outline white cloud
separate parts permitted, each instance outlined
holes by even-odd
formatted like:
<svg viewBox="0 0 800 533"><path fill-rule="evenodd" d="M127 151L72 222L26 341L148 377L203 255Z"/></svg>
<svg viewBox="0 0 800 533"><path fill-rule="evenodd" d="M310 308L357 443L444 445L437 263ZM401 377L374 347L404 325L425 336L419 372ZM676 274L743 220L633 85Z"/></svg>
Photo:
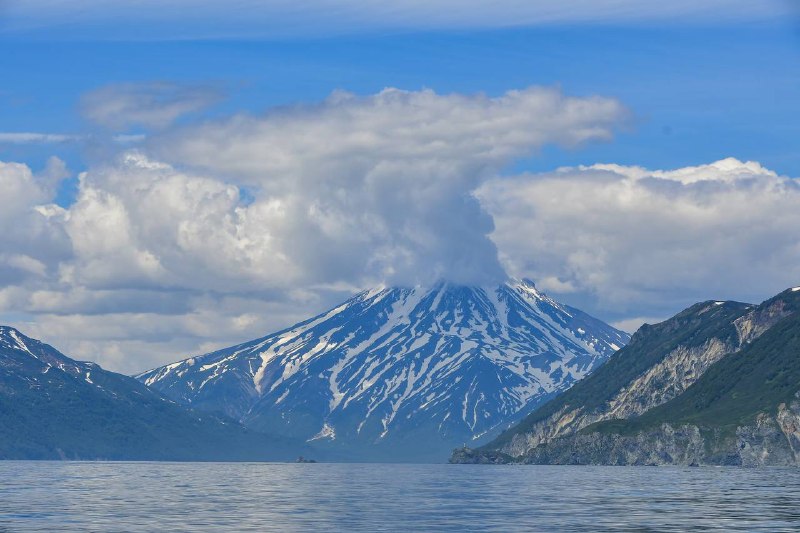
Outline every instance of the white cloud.
<svg viewBox="0 0 800 533"><path fill-rule="evenodd" d="M251 287L286 287L296 280L296 274L301 267L287 260L285 251L274 246L272 234L284 225L279 202L269 199L246 206L241 202L238 188L221 180L179 172L169 165L155 162L132 151L110 165L96 168L82 175L80 190L76 203L69 209L70 217L65 226L76 253L75 259L61 267L62 280L98 289L115 288L242 290Z"/></svg>
<svg viewBox="0 0 800 533"><path fill-rule="evenodd" d="M365 98L338 92L319 105L277 109L261 117L243 116L178 130L152 142L152 153L175 165L190 166L202 175L225 176L257 192L256 203L233 210L225 220L231 229L224 234L194 235L188 228L183 247L231 246L239 249L218 248L228 257L249 254L240 264L250 266L271 278L291 276L290 281L321 283L381 281L415 283L441 277L470 284L503 277L494 245L487 237L493 223L471 194L477 186L517 158L527 156L546 144L573 146L590 141L611 139L613 129L626 119L626 111L617 101L598 97L571 98L552 88L532 88L496 96L451 94L440 95L428 90L411 92L389 89ZM235 241L224 237L236 231Z"/></svg>
<svg viewBox="0 0 800 533"><path fill-rule="evenodd" d="M104 140L90 135L78 134L65 134L43 133L21 132L0 132L0 144L57 144ZM115 143L123 145L135 144L144 141L147 137L143 134L136 134L130 135L120 134L110 138Z"/></svg>
<svg viewBox="0 0 800 533"><path fill-rule="evenodd" d="M52 158L43 175L36 175L24 164L0 162L0 188L3 192L3 207L0 211L0 254L4 259L0 261L0 284L7 283L6 274L16 280L22 275L40 275L44 265L50 265L67 255L69 244L63 231L61 213L57 208L49 209L40 206L49 203L54 193L58 180L65 176L63 162Z"/></svg>
<svg viewBox="0 0 800 533"><path fill-rule="evenodd" d="M78 357L93 359L115 370L134 372L201 351L257 337L311 315L363 287L380 281L413 283L443 277L466 283L489 282L508 273L529 277L571 303L631 329L649 317L665 317L698 300L732 298L756 302L800 280L800 185L757 164L730 160L663 172L611 164L568 168L544 174L498 177L510 164L551 142L569 146L609 138L627 114L617 101L600 98L568 98L556 90L532 88L495 97L388 90L366 98L340 93L316 105L275 109L262 116L238 116L150 137L139 151L128 151L81 174L77 202L67 210L51 204L54 186L68 171L56 159L39 176L22 164L0 163L0 186L7 201L0 218L0 321L8 321Z"/></svg>
<svg viewBox="0 0 800 533"><path fill-rule="evenodd" d="M147 82L145 83L126 83L107 85L84 94L81 100L81 109L87 119L99 125L115 130L124 130L133 126L152 128L163 128L170 125L181 116L202 110L219 101L222 96L221 91L217 88L205 85L182 85L165 82ZM119 136L125 140L132 138L139 140L136 136Z"/></svg>
<svg viewBox="0 0 800 533"><path fill-rule="evenodd" d="M490 2L479 0L396 0L391 2L368 0L276 0L265 2L250 0L230 0L223 4L209 0L118 0L112 3L100 0L12 0L6 6L6 33L28 33L55 29L71 32L82 37L153 39L183 39L193 37L277 37L318 36L397 30L467 28L493 28L563 24L623 24L658 21L684 25L688 23L715 24L783 17L793 12L789 2L750 2L742 0L722 0L654 2L635 0L497 0ZM125 25L110 23L125 20Z"/></svg>
<svg viewBox="0 0 800 533"><path fill-rule="evenodd" d="M45 276L47 267L44 263L30 256L22 254L0 254L0 265L5 265L12 268L18 269L25 272L34 274L38 276Z"/></svg>
<svg viewBox="0 0 800 533"><path fill-rule="evenodd" d="M611 322L611 325L618 329L628 332L632 334L640 327L644 324L657 324L669 318L668 316L664 316L660 317L633 317Z"/></svg>
<svg viewBox="0 0 800 533"><path fill-rule="evenodd" d="M61 143L77 141L82 138L76 135L66 134L41 133L27 132L0 132L0 143L19 144L48 143Z"/></svg>
<svg viewBox="0 0 800 533"><path fill-rule="evenodd" d="M148 140L141 151L129 151L80 175L78 199L67 211L45 204L41 195L18 204L41 219L52 222L70 247L67 257L33 258L44 265L12 259L28 276L0 294L4 311L33 315L32 332L117 369L137 370L180 357L199 346L254 337L308 315L350 294L352 289L381 282L416 283L443 277L466 283L492 282L504 277L491 239L492 221L471 193L473 189L514 160L550 143L572 146L608 138L628 114L617 101L601 98L568 98L555 89L532 88L495 97L388 90L365 98L339 92L320 104L277 109L259 117L243 116L181 129ZM125 349L140 360L125 362L111 355Z"/></svg>
<svg viewBox="0 0 800 533"><path fill-rule="evenodd" d="M651 171L636 167L605 165L561 169L556 172L495 180L483 186L478 195L494 218L496 230L493 235L508 271L542 280L545 289L569 294L568 299L591 310L603 309L606 316L645 312L653 316L668 316L687 304L708 299L737 299L756 302L798 282L800 274L800 182L780 176L756 163L728 159L711 164L668 171Z"/></svg>
<svg viewBox="0 0 800 533"><path fill-rule="evenodd" d="M14 325L33 337L45 340L74 358L97 361L106 368L131 374L194 354L199 354L259 337L305 319L324 310L350 296L352 291L310 291L294 289L275 291L259 291L255 289L240 292L200 291L180 289L164 290L129 289L91 289L79 286L65 287L52 286L47 290L32 291L24 287L0 289L0 317L9 312L24 310L28 316L14 319Z"/></svg>

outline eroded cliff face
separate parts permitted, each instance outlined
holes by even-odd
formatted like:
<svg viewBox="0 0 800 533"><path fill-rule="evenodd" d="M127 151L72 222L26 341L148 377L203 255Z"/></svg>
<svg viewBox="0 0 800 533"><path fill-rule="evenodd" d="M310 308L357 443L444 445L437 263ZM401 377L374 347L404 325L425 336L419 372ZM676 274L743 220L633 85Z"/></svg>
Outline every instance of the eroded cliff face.
<svg viewBox="0 0 800 533"><path fill-rule="evenodd" d="M704 455L704 440L698 428L694 426L673 427L666 424L659 429L630 436L611 434L594 433L573 435L552 441L547 444L531 450L525 455L516 460L521 463L528 464L618 465L660 465L671 464L690 465L699 464L698 459Z"/></svg>
<svg viewBox="0 0 800 533"><path fill-rule="evenodd" d="M638 416L677 397L693 384L715 363L757 339L779 321L790 314L783 301L779 300L766 307L758 307L733 321L736 332L736 339L711 338L699 346L680 345L667 354L664 358L618 390L615 395L600 408L587 412L585 408L568 406L532 426L529 431L517 434L496 451L500 454L515 457L522 457L538 447L554 440L574 434L595 423L617 419L626 419ZM670 442L683 442L682 446L691 448L684 429L679 431L672 428L652 437L661 445L647 446L657 455L637 458L637 464L646 464L659 454L660 446ZM634 446L626 436L612 445L621 461L624 454L621 450ZM721 303L713 302L697 313L702 315ZM747 442L752 442L756 447L757 431ZM795 447L800 451L800 433ZM607 440L601 439L606 448L611 445ZM749 457L742 461L760 461Z"/></svg>
<svg viewBox="0 0 800 533"><path fill-rule="evenodd" d="M581 407L574 409L564 409L536 424L530 432L516 435L498 451L508 455L517 456L524 455L527 451L557 438L575 433L588 426L598 422L614 419L621 419L637 416L676 397L692 384L714 363L736 350L737 345L714 338L697 347L688 348L684 346L680 346L671 352L659 363L650 368L616 393L616 395L600 409L587 413Z"/></svg>
<svg viewBox="0 0 800 533"><path fill-rule="evenodd" d="M676 397L692 384L713 364L726 355L735 351L737 347L714 337L698 347L690 348L681 346L669 353L662 362L652 367L619 392L609 403L603 419L621 419L637 416L654 407L662 404Z"/></svg>
<svg viewBox="0 0 800 533"><path fill-rule="evenodd" d="M779 407L776 419L781 431L785 436L790 447L795 457L800 457L800 402L795 400L788 406L782 403Z"/></svg>
<svg viewBox="0 0 800 533"><path fill-rule="evenodd" d="M756 308L752 311L734 321L737 331L739 339L738 343L740 347L755 340L782 319L792 313L786 307L786 303L782 300L777 300L770 305L762 308Z"/></svg>
<svg viewBox="0 0 800 533"><path fill-rule="evenodd" d="M737 464L748 467L769 466L788 466L797 464L797 458L789 443L788 439L776 417L760 414L753 425L736 428L736 447L734 451L738 459Z"/></svg>
<svg viewBox="0 0 800 533"><path fill-rule="evenodd" d="M456 450L452 462L484 464L516 463L525 464L618 465L674 465L679 466L724 465L750 467L775 466L800 466L800 403L796 400L788 404L781 404L775 414L760 413L752 424L738 427L734 431L704 430L695 425L676 426L664 424L657 428L629 435L595 432L574 434L553 439L516 457L497 452L485 452L466 449Z"/></svg>
<svg viewBox="0 0 800 533"><path fill-rule="evenodd" d="M758 416L754 425L737 428L737 446L742 466L795 466L800 464L800 402L796 399L789 404L779 404L776 415L770 416L763 414Z"/></svg>

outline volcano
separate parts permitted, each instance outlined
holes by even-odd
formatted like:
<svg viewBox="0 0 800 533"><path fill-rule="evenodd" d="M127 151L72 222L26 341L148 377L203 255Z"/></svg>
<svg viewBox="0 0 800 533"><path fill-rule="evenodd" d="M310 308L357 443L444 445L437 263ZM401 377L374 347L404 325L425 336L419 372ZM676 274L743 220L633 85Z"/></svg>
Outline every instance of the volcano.
<svg viewBox="0 0 800 533"><path fill-rule="evenodd" d="M467 287L443 282L429 288L378 288L361 293L325 313L265 337L147 371L136 378L170 398L195 410L221 412L252 429L304 440L343 460L386 461L443 461L455 445L476 445L493 437L594 370L630 339L628 335L574 308L559 303L539 291L531 281L510 281L494 287Z"/></svg>

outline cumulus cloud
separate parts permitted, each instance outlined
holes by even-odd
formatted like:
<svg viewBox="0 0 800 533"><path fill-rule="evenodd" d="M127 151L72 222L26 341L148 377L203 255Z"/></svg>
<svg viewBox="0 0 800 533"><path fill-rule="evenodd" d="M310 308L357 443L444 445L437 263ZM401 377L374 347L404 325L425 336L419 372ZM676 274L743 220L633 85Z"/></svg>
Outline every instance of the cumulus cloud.
<svg viewBox="0 0 800 533"><path fill-rule="evenodd" d="M442 277L465 283L478 283L503 278L494 244L487 237L493 223L472 195L473 189L517 158L529 155L547 143L573 146L590 141L611 139L613 130L626 119L626 111L617 101L598 97L572 98L550 88L532 88L492 97L483 95L437 94L429 90L410 92L388 89L366 98L340 92L318 105L278 109L260 117L244 116L179 130L153 144L152 152L162 159L206 175L227 176L241 186L257 191L257 202L229 217L238 232L267 256L252 258L252 265L274 277L291 265L295 279L325 283L370 280L412 284Z"/></svg>
<svg viewBox="0 0 800 533"><path fill-rule="evenodd" d="M54 265L61 259L68 256L69 244L63 229L63 211L55 206L48 207L58 180L65 176L65 167L60 160L52 158L47 168L40 176L35 174L25 164L0 162L0 188L3 192L4 205L0 212L0 273L0 284L9 284L9 279L18 280L29 275L40 276L45 273L48 265Z"/></svg>
<svg viewBox="0 0 800 533"><path fill-rule="evenodd" d="M296 280L297 265L290 263L282 250L273 245L272 233L279 230L284 223L279 202L269 199L245 206L236 186L217 179L181 172L164 163L156 162L137 152L128 152L112 163L81 175L78 199L69 211L70 216L65 225L76 253L75 260L62 266L61 275L64 280L98 289L118 288L243 290L249 287L288 287Z"/></svg>
<svg viewBox="0 0 800 533"><path fill-rule="evenodd" d="M203 346L257 336L318 311L363 287L378 283L418 284L444 278L463 283L493 283L505 277L489 234L494 225L471 191L515 160L551 143L569 146L609 138L628 115L622 105L610 98L569 98L556 89L533 88L492 97L389 89L364 98L341 92L316 105L281 108L260 116L240 116L188 128L178 128L147 141L139 151L128 151L81 174L76 202L66 210L44 204L45 194L19 202L29 211L52 223L70 252L62 257L6 257L9 267L25 274L27 281L10 284L0 294L0 309L32 315L31 331L73 347L78 354L122 370L135 371L180 357ZM111 354L125 352L140 358L126 362Z"/></svg>
<svg viewBox="0 0 800 533"><path fill-rule="evenodd" d="M133 126L149 128L163 128L170 125L181 116L202 110L219 101L223 95L218 88L205 85L183 85L166 82L148 82L144 83L125 83L108 85L86 93L81 99L81 109L85 117L93 123L115 130L124 130Z"/></svg>
<svg viewBox="0 0 800 533"><path fill-rule="evenodd" d="M257 337L323 310L362 288L380 282L410 284L444 278L463 283L493 283L507 274L534 278L548 292L627 329L672 314L695 301L713 298L758 301L800 281L800 184L755 163L731 159L668 171L604 164L515 176L501 176L514 162L551 143L569 146L609 139L628 114L617 101L601 98L571 98L554 89L533 88L494 96L387 90L369 97L338 93L316 105L279 108L260 116L243 115L161 133L80 174L77 201L66 210L51 203L55 186L69 171L55 159L38 175L25 165L0 162L0 185L7 201L0 218L0 322L10 322L74 355L131 373L185 356Z"/></svg>
<svg viewBox="0 0 800 533"><path fill-rule="evenodd" d="M564 294L570 301L609 316L637 313L665 317L694 302L709 299L736 299L755 302L800 282L800 183L753 163L727 159L714 163L666 171L607 164L563 169L549 173L497 179L485 184L477 194L493 216L496 228L492 237L501 251L504 264L511 273L530 275L551 292ZM630 329L638 321L633 318L624 324Z"/></svg>

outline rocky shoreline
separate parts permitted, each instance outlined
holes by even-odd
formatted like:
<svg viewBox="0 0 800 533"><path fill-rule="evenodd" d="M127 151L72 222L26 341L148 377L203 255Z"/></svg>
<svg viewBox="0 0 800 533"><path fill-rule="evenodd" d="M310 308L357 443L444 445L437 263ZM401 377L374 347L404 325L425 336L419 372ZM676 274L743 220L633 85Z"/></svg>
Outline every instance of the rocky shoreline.
<svg viewBox="0 0 800 533"><path fill-rule="evenodd" d="M666 423L657 428L628 435L600 432L581 433L556 439L531 449L521 456L515 457L499 451L464 448L454 450L449 462L461 464L519 464L641 466L736 466L751 467L774 466L800 466L800 404L793 402L791 406L781 405L776 416L760 415L753 425L741 426L730 432L690 425L674 426Z"/></svg>

